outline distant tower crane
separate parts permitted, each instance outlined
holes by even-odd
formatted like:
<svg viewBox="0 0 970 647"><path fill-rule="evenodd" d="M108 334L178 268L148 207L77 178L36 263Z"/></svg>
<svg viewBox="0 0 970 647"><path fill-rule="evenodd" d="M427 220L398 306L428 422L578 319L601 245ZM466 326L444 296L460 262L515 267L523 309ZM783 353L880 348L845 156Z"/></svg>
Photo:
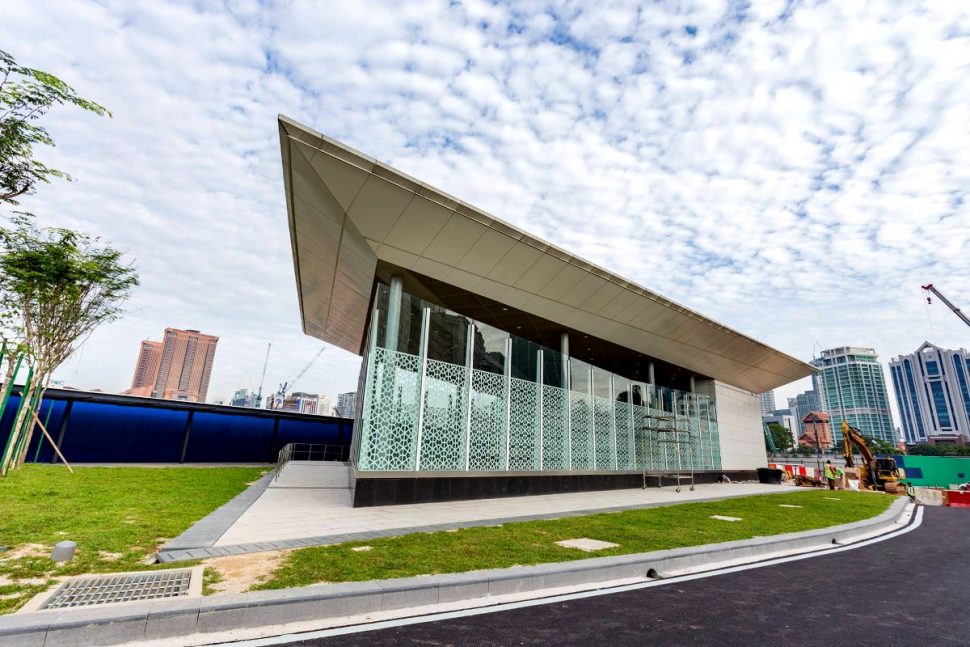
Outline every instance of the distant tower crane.
<svg viewBox="0 0 970 647"><path fill-rule="evenodd" d="M264 385L265 379L271 347L271 343L268 343L259 387L255 400L255 408L260 408L262 400L262 390Z"/></svg>
<svg viewBox="0 0 970 647"><path fill-rule="evenodd" d="M938 298L966 324L970 327L970 319L964 313L937 290L933 284L928 284L921 287L926 292L930 292ZM932 303L931 297L927 295L927 304Z"/></svg>
<svg viewBox="0 0 970 647"><path fill-rule="evenodd" d="M285 399L288 387L295 385L305 374L312 366L322 354L326 348L324 345L318 352L297 375L297 376L289 381L281 383L276 396L281 404Z"/></svg>

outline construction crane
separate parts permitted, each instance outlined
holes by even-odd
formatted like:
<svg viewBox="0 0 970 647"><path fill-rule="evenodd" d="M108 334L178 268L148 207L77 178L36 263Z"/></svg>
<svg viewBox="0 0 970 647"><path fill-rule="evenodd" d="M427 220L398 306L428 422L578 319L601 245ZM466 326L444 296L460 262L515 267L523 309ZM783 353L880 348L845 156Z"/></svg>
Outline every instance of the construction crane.
<svg viewBox="0 0 970 647"><path fill-rule="evenodd" d="M262 390L264 385L265 379L271 347L271 343L268 343L262 371L261 379L255 401L255 408L260 408L262 399Z"/></svg>
<svg viewBox="0 0 970 647"><path fill-rule="evenodd" d="M298 374L294 378L289 381L281 383L277 392L277 397L282 403L285 399L288 388L296 384L312 366L322 354L326 348L324 345L318 352Z"/></svg>
<svg viewBox="0 0 970 647"><path fill-rule="evenodd" d="M970 319L964 313L937 290L933 284L922 285L922 289L926 292L930 292L938 298L966 324L970 327ZM933 303L931 297L927 295L927 304Z"/></svg>

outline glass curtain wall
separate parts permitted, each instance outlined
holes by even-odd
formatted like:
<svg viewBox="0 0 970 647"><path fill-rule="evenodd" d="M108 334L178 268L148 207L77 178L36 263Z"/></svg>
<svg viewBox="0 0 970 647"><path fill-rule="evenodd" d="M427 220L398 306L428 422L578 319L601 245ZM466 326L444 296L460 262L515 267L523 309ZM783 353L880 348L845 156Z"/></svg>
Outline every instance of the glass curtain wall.
<svg viewBox="0 0 970 647"><path fill-rule="evenodd" d="M636 382L427 302L403 292L397 316L388 317L389 289L379 284L369 335L360 430L354 458L359 471L448 471L471 472L516 471L623 471L627 470L720 469L719 446L714 405L707 396ZM657 429L680 429L685 445L658 443Z"/></svg>

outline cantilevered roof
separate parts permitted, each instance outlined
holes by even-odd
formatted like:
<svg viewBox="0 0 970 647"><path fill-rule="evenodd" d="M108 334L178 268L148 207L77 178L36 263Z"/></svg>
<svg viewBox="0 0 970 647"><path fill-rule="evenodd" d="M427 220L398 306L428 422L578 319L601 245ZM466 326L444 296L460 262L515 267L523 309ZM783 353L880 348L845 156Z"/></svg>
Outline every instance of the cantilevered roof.
<svg viewBox="0 0 970 647"><path fill-rule="evenodd" d="M362 352L372 289L379 263L452 285L536 317L561 323L564 328L593 336L750 391L760 393L816 372L811 366L529 234L298 123L280 115L279 124L286 196L296 277L304 332L354 353Z"/></svg>

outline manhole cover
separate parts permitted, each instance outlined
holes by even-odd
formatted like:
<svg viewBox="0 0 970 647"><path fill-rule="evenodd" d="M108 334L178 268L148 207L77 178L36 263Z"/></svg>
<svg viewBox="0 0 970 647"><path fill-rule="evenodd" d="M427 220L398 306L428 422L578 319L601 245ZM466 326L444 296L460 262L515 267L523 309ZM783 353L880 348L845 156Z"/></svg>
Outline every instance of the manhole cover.
<svg viewBox="0 0 970 647"><path fill-rule="evenodd" d="M83 577L64 582L39 608L43 609L57 609L133 601L169 598L189 595L193 569L174 569L149 572Z"/></svg>

